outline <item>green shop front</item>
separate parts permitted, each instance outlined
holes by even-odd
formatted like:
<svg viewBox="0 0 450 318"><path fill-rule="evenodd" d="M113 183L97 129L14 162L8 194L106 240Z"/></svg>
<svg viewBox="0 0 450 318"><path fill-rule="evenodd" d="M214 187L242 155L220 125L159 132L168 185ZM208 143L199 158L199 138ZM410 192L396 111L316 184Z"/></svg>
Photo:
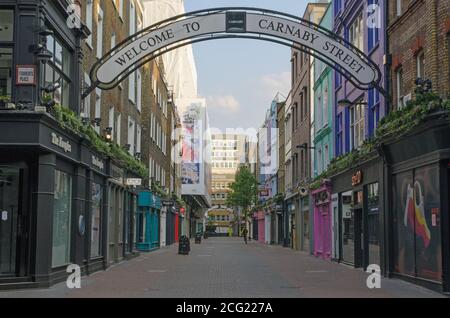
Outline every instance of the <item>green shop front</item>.
<svg viewBox="0 0 450 318"><path fill-rule="evenodd" d="M149 191L140 191L138 198L138 206L136 216L136 248L140 251L151 251L160 248L160 217L162 204L159 196Z"/></svg>

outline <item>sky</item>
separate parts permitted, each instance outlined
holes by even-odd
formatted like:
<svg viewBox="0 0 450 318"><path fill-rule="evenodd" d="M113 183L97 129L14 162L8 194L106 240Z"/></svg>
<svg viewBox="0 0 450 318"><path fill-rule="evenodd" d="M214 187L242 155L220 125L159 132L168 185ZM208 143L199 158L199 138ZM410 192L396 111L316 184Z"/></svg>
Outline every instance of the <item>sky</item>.
<svg viewBox="0 0 450 318"><path fill-rule="evenodd" d="M198 75L198 85L199 95L206 98L208 105L208 111L211 127L221 129L224 133L227 128L258 129L263 123L266 112L278 91L287 97L290 87L290 48L270 42L244 39L222 39L218 40L201 42L193 45L194 54ZM240 6L270 9L292 14L302 17L308 1L304 0L185 0L185 7L187 12L206 8Z"/></svg>

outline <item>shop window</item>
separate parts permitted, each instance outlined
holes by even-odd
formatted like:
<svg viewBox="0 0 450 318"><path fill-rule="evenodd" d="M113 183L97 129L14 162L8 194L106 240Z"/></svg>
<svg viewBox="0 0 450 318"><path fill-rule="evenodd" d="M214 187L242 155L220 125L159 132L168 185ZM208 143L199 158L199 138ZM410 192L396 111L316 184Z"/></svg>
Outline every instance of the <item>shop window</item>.
<svg viewBox="0 0 450 318"><path fill-rule="evenodd" d="M341 239L342 245L342 260L351 264L354 264L355 259L354 256L355 243L354 234L354 215L352 209L352 191L342 193L340 203L340 207L342 218L342 235Z"/></svg>
<svg viewBox="0 0 450 318"><path fill-rule="evenodd" d="M394 270L398 273L436 281L442 281L442 254L440 224L440 202L439 179L439 167L428 166L409 172L399 174L394 177L394 186L393 190L394 206Z"/></svg>
<svg viewBox="0 0 450 318"><path fill-rule="evenodd" d="M103 189L101 185L94 183L92 186L92 198L91 233L91 257L97 257L101 255L101 215L103 200Z"/></svg>
<svg viewBox="0 0 450 318"><path fill-rule="evenodd" d="M54 200L52 242L52 267L67 265L70 261L71 228L72 191L72 177L66 173L59 171L55 171L55 181Z"/></svg>
<svg viewBox="0 0 450 318"><path fill-rule="evenodd" d="M367 186L367 190L368 194L367 200L368 204L367 205L368 209L367 214L368 233L369 257L369 264L375 264L380 265L380 244L379 221L379 183L372 183Z"/></svg>
<svg viewBox="0 0 450 318"><path fill-rule="evenodd" d="M47 86L59 83L60 87L53 93L49 96L57 103L68 108L70 105L70 92L72 83L71 78L71 73L72 57L71 53L58 38L53 35L49 35L47 38L47 50L51 53L52 57L45 66L45 86Z"/></svg>

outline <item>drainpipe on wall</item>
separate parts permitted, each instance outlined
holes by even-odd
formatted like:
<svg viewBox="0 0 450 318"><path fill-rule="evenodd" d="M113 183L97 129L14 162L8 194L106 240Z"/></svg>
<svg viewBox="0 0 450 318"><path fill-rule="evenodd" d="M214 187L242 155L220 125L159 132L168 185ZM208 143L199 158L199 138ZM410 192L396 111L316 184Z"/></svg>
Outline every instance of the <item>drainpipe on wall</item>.
<svg viewBox="0 0 450 318"><path fill-rule="evenodd" d="M390 88L390 74L391 60L389 57L389 37L386 31L388 26L389 21L388 12L389 14L388 5L385 1L384 4L384 27L383 31L384 35L384 52L385 56L384 75L384 89L388 96L384 96L385 108L385 116L390 112L390 101L391 97Z"/></svg>
<svg viewBox="0 0 450 318"><path fill-rule="evenodd" d="M382 177L384 202L383 203L383 229L384 237L383 235L382 249L383 253L382 261L384 266L382 266L382 273L385 277L389 277L392 267L393 269L392 259L393 261L392 249L390 243L393 236L393 229L391 225L392 213L390 208L392 205L390 186L388 186L392 184L391 171L391 164L386 154L385 146L381 144L377 146L377 151L383 161L383 173Z"/></svg>

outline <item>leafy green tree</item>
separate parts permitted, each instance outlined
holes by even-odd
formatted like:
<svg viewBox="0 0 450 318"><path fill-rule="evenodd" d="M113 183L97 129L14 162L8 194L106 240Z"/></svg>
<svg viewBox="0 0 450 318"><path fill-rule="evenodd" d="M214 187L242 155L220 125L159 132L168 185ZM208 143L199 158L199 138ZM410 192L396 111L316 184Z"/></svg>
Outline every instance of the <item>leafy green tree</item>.
<svg viewBox="0 0 450 318"><path fill-rule="evenodd" d="M228 196L226 204L231 207L240 207L243 213L245 222L244 235L246 241L248 231L247 226L247 222L252 205L256 204L257 200L258 188L258 183L255 177L251 172L248 167L242 165L238 170L235 177L235 182L230 185L230 192Z"/></svg>

